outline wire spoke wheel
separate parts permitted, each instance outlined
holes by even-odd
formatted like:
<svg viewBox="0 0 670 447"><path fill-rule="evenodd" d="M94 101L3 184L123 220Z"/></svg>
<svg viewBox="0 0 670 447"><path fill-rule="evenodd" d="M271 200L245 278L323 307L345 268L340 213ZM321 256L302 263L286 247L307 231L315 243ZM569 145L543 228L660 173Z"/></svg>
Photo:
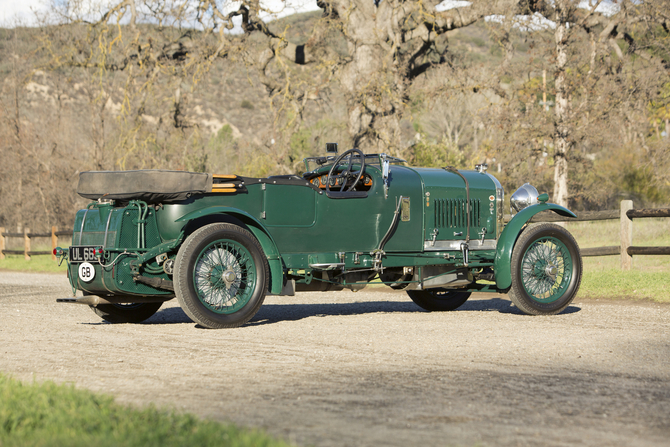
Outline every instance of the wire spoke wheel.
<svg viewBox="0 0 670 447"><path fill-rule="evenodd" d="M537 239L526 251L522 261L521 276L524 288L531 297L537 301L545 303L552 302L560 298L570 283L573 263L570 253L564 243L553 237Z"/></svg>
<svg viewBox="0 0 670 447"><path fill-rule="evenodd" d="M180 248L175 261L175 293L184 312L195 322L206 328L224 328L237 327L246 323L256 314L263 302L269 284L269 266L260 243L250 232L236 225L225 223L216 223L202 227L189 236Z"/></svg>
<svg viewBox="0 0 670 447"><path fill-rule="evenodd" d="M512 286L509 292L509 297L520 310L530 315L548 315L560 313L572 302L578 290L581 281L582 263L578 245L570 233L562 227L552 224L540 224L529 227L523 231L513 249L511 262Z"/></svg>
<svg viewBox="0 0 670 447"><path fill-rule="evenodd" d="M201 302L208 308L217 313L228 314L236 312L248 302L253 294L257 279L256 268L252 257L248 250L240 244L233 241L218 241L205 248L198 258L194 273L194 286Z"/></svg>

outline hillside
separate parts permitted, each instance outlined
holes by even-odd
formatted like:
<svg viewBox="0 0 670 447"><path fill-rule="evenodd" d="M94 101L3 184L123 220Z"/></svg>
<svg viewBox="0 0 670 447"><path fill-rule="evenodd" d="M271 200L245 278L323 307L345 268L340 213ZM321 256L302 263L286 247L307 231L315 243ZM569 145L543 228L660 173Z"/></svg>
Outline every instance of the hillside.
<svg viewBox="0 0 670 447"><path fill-rule="evenodd" d="M300 171L302 157L323 153L326 142L339 142L342 148L351 148L348 105L338 80L339 72L319 64L304 65L276 64L267 71L297 85L316 85L301 98L285 98L265 88L253 63L265 41L259 37L229 36L238 50L195 69L178 71L178 63L168 61L161 65L162 73L156 80L140 63L124 70L78 66L87 50L72 45L72 36L86 37L85 27L66 26L40 29L0 29L0 133L2 161L0 168L0 226L28 225L37 230L52 225L69 226L73 212L86 203L74 193L80 170L149 169L180 169L249 175L294 173ZM545 192L553 188L553 109L540 107L544 93L553 105L552 38L548 32L523 33L515 29L507 36L498 24L484 21L445 34L436 41L433 53L441 58L439 66L418 77L407 88L406 109L401 116L400 127L405 148L402 155L417 164L437 166L454 165L470 167L476 162L488 162L509 193L528 180ZM597 77L588 85L585 65L576 63L571 78L579 111L575 114L571 180L573 205L579 209L608 208L622 198L634 198L642 203L664 202L668 197L668 186L663 167L670 164L662 120L650 127L651 100L659 95L658 74L638 67L623 69L609 85ZM293 15L267 24L273 32L296 44L304 44L321 24L321 12ZM162 29L142 24L139 29L160 45L161 34L181 35L175 55L195 39L208 40L193 30ZM341 55L347 54L346 41L335 31L326 34L324 45ZM127 35L126 28L111 29L103 46L111 48L117 31ZM572 59L588 58L585 48L576 44ZM501 49L506 38L514 51L507 59ZM625 94L624 82L629 82L636 96ZM111 62L116 55L105 53Z"/></svg>
<svg viewBox="0 0 670 447"><path fill-rule="evenodd" d="M112 117L118 117L122 112L124 99L122 84L125 76L121 73L105 73L102 79L97 79L98 74L81 70L62 68L50 72L51 58L40 46L45 45L39 29L21 28L16 30L0 29L0 80L3 109L7 116L16 112L11 110L18 104L20 116L31 123L46 122L57 113L66 118L59 124L70 128L74 139L91 140L91 108L103 108ZM260 83L255 68L244 65L244 61L234 59L219 59L195 82L183 82L182 112L201 132L201 137L206 140L229 124L233 138L247 140L261 146L271 133L273 116L266 88ZM500 52L493 46L485 25L477 24L449 34L448 43L451 52L462 54L464 58L494 67L500 61ZM309 104L302 128L310 127L325 117L334 122L346 121L346 106L335 82L326 100ZM321 15L320 11L286 17L270 23L270 28L278 34L285 33L287 40L301 45L308 39L310 30ZM157 124L169 104L163 98L146 109L142 118L149 124ZM105 103L92 105L102 93L110 95ZM342 48L346 45L342 38L333 40L332 45ZM102 83L111 83L114 88L100 89ZM158 97L167 95L163 92L153 92ZM52 53L58 53L58 49L51 49ZM247 44L257 44L251 40Z"/></svg>

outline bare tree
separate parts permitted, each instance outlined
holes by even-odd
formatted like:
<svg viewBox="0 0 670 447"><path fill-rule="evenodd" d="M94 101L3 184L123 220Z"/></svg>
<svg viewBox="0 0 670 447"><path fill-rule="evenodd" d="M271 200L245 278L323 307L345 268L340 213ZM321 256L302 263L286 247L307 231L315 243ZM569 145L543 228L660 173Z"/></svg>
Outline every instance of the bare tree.
<svg viewBox="0 0 670 447"><path fill-rule="evenodd" d="M35 45L25 43L33 41L28 37L35 32L24 28L16 27L3 33L2 48L11 68L0 89L0 134L2 142L0 146L0 189L3 199L0 204L0 225L7 226L29 225L31 229L38 231L63 222L63 211L70 212L72 197L69 193L71 189L67 178L71 170L62 163L71 157L62 151L62 90L45 82L46 73L34 69ZM40 114L43 108L49 108L50 114Z"/></svg>
<svg viewBox="0 0 670 447"><path fill-rule="evenodd" d="M593 1L588 4L571 0L558 0L554 2L528 2L524 13L515 17L512 28L508 26L509 12L504 20L496 19L498 29L492 29L506 58L501 67L501 74L514 80L511 86L496 90L505 107L498 107L498 142L508 162L512 161L517 172L506 174L513 177L532 176L541 184L548 180L544 174L552 166L553 201L567 206L569 198L589 202L597 196L601 199L620 189L614 179L622 180L622 176L596 167L610 162L610 156L630 153L636 145L644 150L636 159L636 164L652 160L657 143L648 145L649 105L658 99L662 85L670 79L667 39L668 35L667 12L670 6L667 1L632 2L624 1L615 2ZM552 109L546 104L537 105L543 93L550 96ZM549 75L550 87L542 87L541 75L543 71ZM525 54L520 55L514 45L529 47ZM655 160L664 159L659 153ZM651 169L660 172L652 163Z"/></svg>
<svg viewBox="0 0 670 447"><path fill-rule="evenodd" d="M414 81L433 67L447 62L443 48L439 48L438 40L448 31L469 25L489 14L519 12L524 9L514 0L478 1L469 6L442 11L435 9L440 2L343 0L321 1L317 4L323 11L324 17L313 29L307 42L299 44L288 41L282 32L272 30L260 17L266 10L258 0L243 1L237 10L226 12L226 4L212 0L180 0L168 3L132 0L112 1L109 8L83 8L90 3L76 2L55 5L53 10L60 14L61 22L88 24L88 31L75 40L68 58L60 58L60 62L101 72L120 71L128 73L129 85L134 83L138 99L134 114L139 117L143 109L147 94L159 79L172 79L171 89L175 93L171 119L176 127L188 125L180 106L180 81L203 73L216 58L242 57L259 70L259 75L280 111L290 110L292 115L299 118L307 100L317 97L334 76L347 96L349 130L355 146L368 150L384 150L398 153L403 147L399 122L405 113L409 89ZM321 76L301 80L288 63L321 67ZM338 33L347 46L340 53L327 44L328 33ZM231 37L227 31L234 27L234 18L240 18L246 38ZM265 47L254 54L247 38L265 36ZM151 31L145 24L156 24Z"/></svg>
<svg viewBox="0 0 670 447"><path fill-rule="evenodd" d="M635 59L644 59L646 67L667 73L667 62L637 38L635 31L646 27L643 36L655 27L667 30L668 1L660 0L645 2L622 0L616 3L592 0L587 9L578 0L509 0L457 2L456 7L442 11L439 0L418 1L318 0L323 15L303 42L290 41L284 32L261 20L267 9L260 0L243 0L234 10L220 0L175 0L169 3L150 0L118 0L103 4L85 2L57 3L53 8L60 16L61 26L80 25L66 55L54 58L60 66L80 67L101 78L115 72L125 78L123 106L128 134L117 142L120 161L137 152L147 140L140 138L141 124L149 101L163 104L160 124L183 130L195 125L184 112L185 90L194 88L217 59L234 59L256 69L270 96L278 122L288 132L296 131L308 101L322 98L334 84L344 93L347 102L348 128L354 145L368 151L384 151L399 154L408 146L402 135L402 126L412 90L438 69L453 65L448 43L448 33L491 16L500 17L500 25L491 28L505 56L495 72L483 86L511 104L514 100L498 80L502 74L513 73L516 54L512 37L521 17L531 18L529 28L535 26L532 21L541 17L553 24L553 44L541 58L553 79L555 104L551 121L554 175L554 201L566 205L569 195L570 158L577 140L595 120L576 116L598 101L592 98L577 106L573 101L587 96L569 75L584 68L583 51L577 47L589 41L586 80L596 85L604 75L619 81L624 77L618 74ZM278 165L289 167L286 150L272 154ZM242 36L231 34L237 20L241 24ZM531 140L547 142L544 135L535 135ZM343 46L332 45L333 39L341 39ZM301 66L310 66L310 72L301 72ZM608 11L600 11L604 4L611 6ZM535 145L543 151L544 143Z"/></svg>
<svg viewBox="0 0 670 447"><path fill-rule="evenodd" d="M328 59L332 70L336 72L339 85L346 94L349 115L348 124L354 145L365 150L400 152L404 147L401 136L400 121L404 116L412 84L431 68L447 62L444 45L439 45L440 39L446 32L469 25L489 14L502 13L519 8L515 1L476 2L469 6L442 11L437 10L438 0L425 2L403 1L324 0L318 3L324 13L323 24L315 28L311 38L302 46L282 41L258 23L257 15L249 14L247 30L260 30L271 38L266 60L283 57L299 64L307 64ZM339 30L346 42L346 53L336 54L323 46L323 32L332 28ZM284 88L281 84L267 82L272 91Z"/></svg>
<svg viewBox="0 0 670 447"><path fill-rule="evenodd" d="M573 116L574 106L571 102L576 90L584 86L570 85L569 70L576 71L586 61L573 57L577 51L570 47L584 42L587 35L590 42L589 70L586 74L585 84L597 82L593 78L597 73L620 82L622 78L618 76L625 67L631 67L631 58L635 56L648 62L647 67L657 71L663 77L667 77L670 72L670 62L654 55L647 46L641 45L634 39L635 31L642 31L643 36L649 34L640 28L662 27L667 31L670 5L667 1L636 2L623 0L613 3L596 0L589 2L589 8L582 8L583 3L575 0L558 0L552 3L539 2L536 11L554 23L555 60L553 67L555 87L554 152L554 202L567 206L569 197L568 180L570 151L574 148L577 126L585 124L583 120L577 119ZM599 6L610 6L605 12L599 12ZM627 46L626 53L621 49L623 45ZM584 32L582 36L575 35Z"/></svg>

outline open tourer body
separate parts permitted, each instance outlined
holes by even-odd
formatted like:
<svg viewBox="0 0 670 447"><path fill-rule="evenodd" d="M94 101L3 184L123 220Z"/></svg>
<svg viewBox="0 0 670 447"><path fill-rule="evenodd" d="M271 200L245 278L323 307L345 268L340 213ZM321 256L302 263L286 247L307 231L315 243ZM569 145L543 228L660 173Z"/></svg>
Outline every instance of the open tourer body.
<svg viewBox="0 0 670 447"><path fill-rule="evenodd" d="M556 314L568 306L579 288L582 267L579 249L573 237L563 227L551 224L529 225L530 218L541 211L550 210L568 218L576 216L526 184L511 199L514 216L506 226L503 221L504 189L482 165L473 170L410 167L402 160L382 154L366 155L354 148L338 156L311 157L305 160L306 173L258 178L177 171L100 171L80 173L78 193L92 202L76 214L72 244L67 250L56 250L69 263L68 274L74 291L80 290L84 296L60 300L88 304L101 317L112 322L139 322L153 315L165 301L176 297L188 317L207 328L237 327L249 321L259 309L266 295L291 295L303 291L360 290L373 281L407 293L416 304L429 311L453 310L463 304L473 292L507 293L519 309L528 314Z"/></svg>

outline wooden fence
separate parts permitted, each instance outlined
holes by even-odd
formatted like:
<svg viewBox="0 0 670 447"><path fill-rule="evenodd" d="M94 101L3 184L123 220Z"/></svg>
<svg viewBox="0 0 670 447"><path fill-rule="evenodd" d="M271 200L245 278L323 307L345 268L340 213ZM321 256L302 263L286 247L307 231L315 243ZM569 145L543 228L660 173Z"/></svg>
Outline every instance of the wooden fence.
<svg viewBox="0 0 670 447"><path fill-rule="evenodd" d="M632 227L633 219L644 218L670 217L670 208L660 209L633 209L633 202L629 200L623 200L620 206L620 210L613 210L593 212L578 212L578 218L566 218L549 211L538 214L532 218L530 222L563 222L613 220L620 220L620 245L580 249L582 256L587 257L621 255L621 270L630 270L632 266L632 255L670 255L670 246L653 247L632 245ZM52 259L56 259L53 251L58 245L58 236L72 236L72 230L66 231L58 231L56 227L52 227L51 233L31 233L27 227L22 232L12 233L5 232L5 228L0 227L0 259L4 259L6 254L22 254L28 261L32 255L51 255ZM52 251L32 251L30 241L34 238L51 238ZM6 238L22 238L24 242L24 250L6 250ZM504 220L509 221L511 217L507 215Z"/></svg>
<svg viewBox="0 0 670 447"><path fill-rule="evenodd" d="M658 246L654 247L644 246L633 246L632 238L633 234L632 229L633 219L646 218L670 217L670 208L658 209L633 209L633 201L625 200L620 203L620 209L594 212L579 212L577 218L566 218L549 211L538 214L532 218L530 222L565 222L611 220L620 220L620 245L614 246L587 248L581 248L582 257L621 255L621 270L630 270L632 266L632 256L637 255L670 255L670 246Z"/></svg>
<svg viewBox="0 0 670 447"><path fill-rule="evenodd" d="M32 233L29 228L24 228L22 232L11 233L4 230L6 229L0 226L0 259L5 259L5 254L15 254L24 255L26 260L30 260L31 256L36 255L51 255L53 260L57 259L53 251L58 245L58 236L72 236L73 230L63 231L58 231L57 227L53 226L50 233ZM33 238L51 238L51 251L33 251L31 246ZM23 239L23 250L11 250L7 248L7 238L19 238Z"/></svg>

